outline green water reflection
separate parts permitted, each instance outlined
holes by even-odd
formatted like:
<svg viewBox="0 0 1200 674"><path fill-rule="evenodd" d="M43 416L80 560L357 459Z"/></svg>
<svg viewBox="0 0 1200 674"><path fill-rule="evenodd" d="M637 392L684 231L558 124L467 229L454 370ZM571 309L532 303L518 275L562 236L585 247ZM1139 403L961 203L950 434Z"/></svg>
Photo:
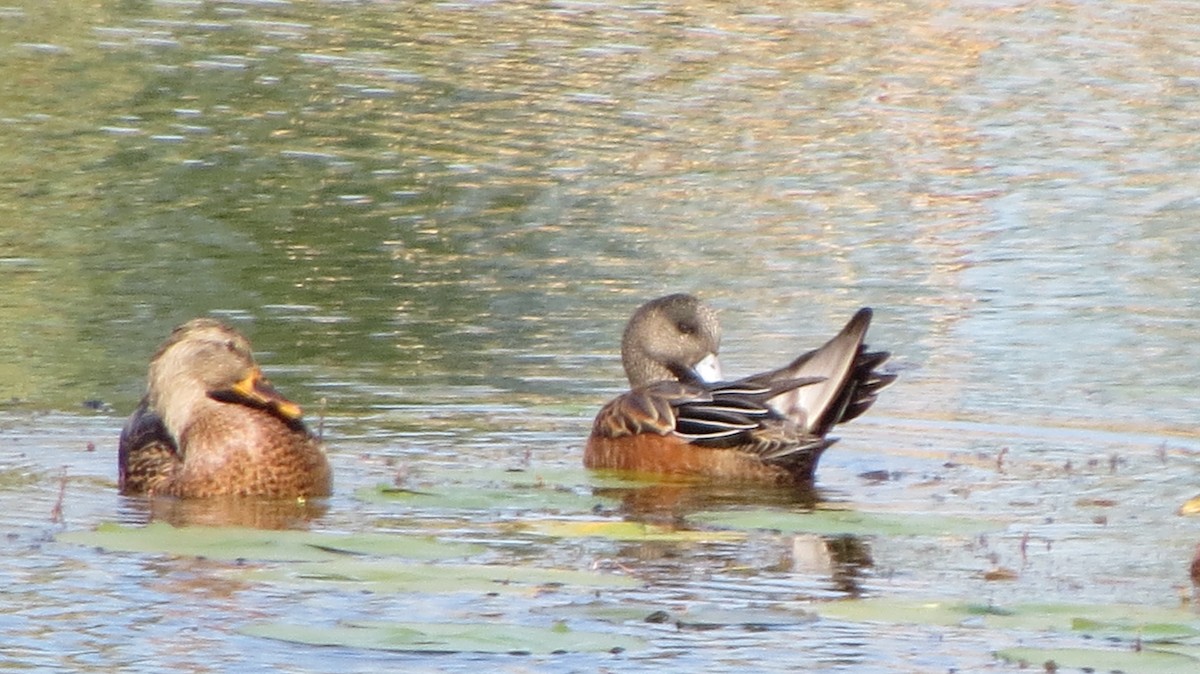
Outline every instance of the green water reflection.
<svg viewBox="0 0 1200 674"><path fill-rule="evenodd" d="M721 116L682 122L669 99L705 96L722 68L745 72L732 86L754 93L780 75L750 68L783 36L751 35L736 55L695 50L688 11L635 11L608 26L584 8L521 6L460 11L448 6L247 5L106 3L76 13L73 3L48 3L18 9L0 26L15 43L5 83L7 221L3 242L6 343L0 346L14 397L56 407L96 395L126 403L136 394L139 363L171 326L197 314L218 312L246 322L260 348L285 354L286 362L367 370L373 380L396 371L423 378L476 381L516 374L505 350L612 353L615 316L597 325L593 304L618 291L716 285L715 295L762 282L743 272L779 253L813 263L812 291L872 282L871 248L879 231L848 232L850 250L831 250L815 228L794 223L793 185L758 186L750 230L733 219L745 203L721 198L796 162L790 153L765 152L767 166L754 166L746 153L781 130L773 117L734 131ZM825 117L854 96L844 85L828 85L803 114ZM820 62L788 57L790 77L803 78ZM843 132L869 131L867 123L842 119ZM739 235L714 238L718 222ZM786 232L786 238L768 249L761 242ZM732 165L713 154L733 151ZM699 136L712 146L693 148Z"/></svg>
<svg viewBox="0 0 1200 674"><path fill-rule="evenodd" d="M746 369L765 367L799 347L777 344L781 334L809 345L863 303L881 307L876 336L915 366L906 413L1110 418L1143 403L1167 424L1186 424L1193 388L1178 350L1197 326L1195 202L1188 195L1190 120L1177 104L1195 91L1171 78L1160 90L1145 87L1138 67L1171 74L1185 29L1165 29L1162 45L1136 43L1137 60L1121 60L1089 47L1099 66L1095 88L1071 89L1076 71L1058 65L1019 33L1045 16L959 13L922 5L768 4L753 13L706 5L595 6L571 3L27 3L0 12L4 44L0 147L0 320L0 398L65 409L97 397L126 410L138 393L144 359L170 327L199 313L226 315L248 331L286 386L313 386L351 407L366 403L353 386L480 385L556 396L620 382L611 360L621 320L640 299L669 290L699 290L745 325L729 348ZM1098 10L1085 22L1098 45L1119 35L1120 17ZM1027 97L1015 62L1042 68ZM606 357L604 372L583 367Z"/></svg>

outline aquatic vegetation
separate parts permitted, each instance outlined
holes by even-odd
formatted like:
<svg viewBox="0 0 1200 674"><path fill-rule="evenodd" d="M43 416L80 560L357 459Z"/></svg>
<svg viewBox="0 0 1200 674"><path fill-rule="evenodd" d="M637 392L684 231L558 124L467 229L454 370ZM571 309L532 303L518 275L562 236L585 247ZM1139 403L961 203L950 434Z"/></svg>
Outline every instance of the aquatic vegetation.
<svg viewBox="0 0 1200 674"><path fill-rule="evenodd" d="M278 623L260 623L247 626L241 630L243 634L305 644L382 650L447 653L454 652L537 654L596 651L615 652L645 648L647 643L639 638L613 633L578 631L558 622L548 628L488 622L484 623L403 623L355 622L326 627Z"/></svg>
<svg viewBox="0 0 1200 674"><path fill-rule="evenodd" d="M482 546L442 541L433 536L418 536L376 533L334 534L292 530L267 530L233 527L174 527L166 523L157 522L144 526L129 526L105 523L89 531L67 531L58 536L59 541L97 547L113 551L163 554L173 556L193 556L219 560L314 561L333 559L348 555L385 555L399 558L424 560L460 558L480 552Z"/></svg>

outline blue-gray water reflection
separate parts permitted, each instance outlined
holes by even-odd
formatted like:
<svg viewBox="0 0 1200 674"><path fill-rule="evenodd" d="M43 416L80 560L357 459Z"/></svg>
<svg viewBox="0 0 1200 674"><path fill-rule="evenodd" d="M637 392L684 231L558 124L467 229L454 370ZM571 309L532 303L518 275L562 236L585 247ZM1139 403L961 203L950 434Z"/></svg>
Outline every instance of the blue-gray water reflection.
<svg viewBox="0 0 1200 674"><path fill-rule="evenodd" d="M20 2L0 10L0 195L0 491L14 564L5 586L27 588L1 601L14 642L0 653L18 665L85 669L214 665L182 652L204 643L218 665L295 666L287 648L232 633L253 612L279 616L285 599L264 588L227 588L203 567L62 547L46 540L66 464L65 526L79 529L122 517L126 506L112 492L116 430L141 393L147 357L175 323L212 313L248 332L273 380L314 415L324 407L339 490L317 527L365 530L382 518L352 492L414 466L537 464L574 466L593 410L623 386L616 345L624 319L641 300L669 291L696 290L723 311L726 360L734 374L766 368L826 337L861 304L877 307L871 343L894 352L903 378L829 455L819 475L832 500L890 508L1011 515L1020 525L929 570L926 550L891 539L873 541L867 591L1074 597L1080 585L1132 575L1116 597L1168 604L1181 582L1193 532L1170 514L1193 488L1200 310L1195 51L1200 23L1191 4L1161 0L1132 6L989 3L762 3L749 12L723 4L214 2L114 3ZM915 671L991 666L989 638L958 632L877 634L826 621L794 631L732 634L728 652L703 633L668 636L624 666L790 670L799 644L813 667ZM662 600L767 603L780 593L767 576L748 583L752 599L682 575L689 565L645 562ZM308 651L314 668L475 667L469 662ZM1014 590L980 583L978 572L1014 561L1014 541L1030 531L1047 549ZM733 561L768 569L780 554L769 544L745 553L721 549L687 560L703 576ZM388 612L387 598L348 608L343 596L307 596L296 619ZM1101 521L1152 555L1096 561ZM1074 506L1077 492L1098 492L1119 502L1105 515ZM781 592L811 598L845 591L826 580ZM513 666L595 668L597 660L574 656ZM568 568L616 552L548 552ZM186 615L226 616L230 629L201 630ZM180 649L154 648L180 630L194 630ZM871 470L903 476L879 483L857 477Z"/></svg>

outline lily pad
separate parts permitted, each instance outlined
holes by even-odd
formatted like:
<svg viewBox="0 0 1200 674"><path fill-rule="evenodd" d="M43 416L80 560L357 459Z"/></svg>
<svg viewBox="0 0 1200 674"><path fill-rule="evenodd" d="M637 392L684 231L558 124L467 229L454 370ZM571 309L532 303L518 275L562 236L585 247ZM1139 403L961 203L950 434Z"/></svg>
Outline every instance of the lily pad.
<svg viewBox="0 0 1200 674"><path fill-rule="evenodd" d="M996 627L994 622L1002 617L1011 615L1013 611L983 604L974 604L952 599L909 600L889 598L875 598L832 602L820 606L818 612L823 617L854 621L950 626L978 621Z"/></svg>
<svg viewBox="0 0 1200 674"><path fill-rule="evenodd" d="M6 490L25 489L30 485L35 484L41 477L30 468L7 468L0 471L0 490Z"/></svg>
<svg viewBox="0 0 1200 674"><path fill-rule="evenodd" d="M736 541L744 539L745 535L741 532L698 530L681 530L664 526L633 521L617 520L599 520L583 519L577 520L545 519L522 522L517 529L521 531L559 538L600 538L632 542L645 541L690 542L694 543Z"/></svg>
<svg viewBox="0 0 1200 674"><path fill-rule="evenodd" d="M505 510L531 510L561 512L586 512L604 500L587 493L582 493L561 487L531 484L525 485L492 486L455 484L451 485L437 485L426 488L400 488L384 485L359 489L355 493L356 498L367 502L403 505L419 509L478 510L492 511Z"/></svg>
<svg viewBox="0 0 1200 674"><path fill-rule="evenodd" d="M720 527L748 530L758 529L780 531L786 533L808 533L826 535L872 535L913 536L974 535L1003 528L1000 523L984 520L923 514L890 514L843 510L828 510L823 509L806 512L792 512L776 510L739 510L702 512L689 516L690 520Z"/></svg>
<svg viewBox="0 0 1200 674"><path fill-rule="evenodd" d="M813 622L818 619L816 615L797 608L765 607L744 607L732 608L703 603L689 602L683 606L640 603L623 601L619 603L607 602L573 603L547 609L545 612L555 616L599 620L615 624L634 623L667 624L679 629L692 629L699 630L736 627L758 631L777 628L785 628Z"/></svg>
<svg viewBox="0 0 1200 674"><path fill-rule="evenodd" d="M401 593L416 592L442 593L457 592L529 592L533 590L556 590L561 587L602 588L626 588L641 585L639 580L626 576L585 571L492 565L402 564L392 560L375 560L344 558L317 562L294 564L284 568L242 569L238 574L250 580L293 584L305 586L328 585L360 590Z"/></svg>
<svg viewBox="0 0 1200 674"><path fill-rule="evenodd" d="M1190 516L1200 514L1200 494L1184 502L1178 510L1178 514Z"/></svg>
<svg viewBox="0 0 1200 674"><path fill-rule="evenodd" d="M481 546L440 541L430 536L408 536L400 534L363 534L341 535L292 530L266 530L232 527L174 527L160 521L141 527L105 523L90 531L71 531L58 535L58 541L97 547L114 551L156 553L227 560L248 559L270 561L286 560L295 561L324 560L349 555L377 555L419 560L429 560L465 557L483 551Z"/></svg>
<svg viewBox="0 0 1200 674"><path fill-rule="evenodd" d="M262 623L246 626L241 630L244 634L302 644L396 651L454 653L460 652L542 654L573 652L613 652L644 649L647 644L639 638L618 634L572 630L562 623L547 628L495 623L406 623L358 622L329 626L318 626L277 623Z"/></svg>
<svg viewBox="0 0 1200 674"><path fill-rule="evenodd" d="M1085 671L1108 672L1122 672L1126 674L1193 674L1200 670L1200 659L1185 654L1154 649L1145 649L1136 652L1131 650L1070 648L1057 649L1014 648L997 651L996 656L1012 663L1025 663L1039 671L1052 671L1047 663L1053 662L1057 669L1070 668Z"/></svg>
<svg viewBox="0 0 1200 674"><path fill-rule="evenodd" d="M610 503L612 499L594 494L593 490L603 487L631 486L639 483L613 478L605 478L581 469L551 468L508 469L484 468L485 469L440 471L403 486L384 485L356 490L356 497L367 502L400 504L423 508L442 508L462 510L492 510L537 509L541 511L565 511L586 512L599 503Z"/></svg>
<svg viewBox="0 0 1200 674"><path fill-rule="evenodd" d="M1015 629L1043 632L1081 633L1093 637L1130 640L1139 639L1146 643L1175 641L1200 637L1200 617L1185 610L1125 605L1029 604L1003 606L965 602L955 599L928 599L922 600L882 598L832 602L822 605L818 612L824 617L858 621L871 621L901 624L950 625L973 625L996 629Z"/></svg>

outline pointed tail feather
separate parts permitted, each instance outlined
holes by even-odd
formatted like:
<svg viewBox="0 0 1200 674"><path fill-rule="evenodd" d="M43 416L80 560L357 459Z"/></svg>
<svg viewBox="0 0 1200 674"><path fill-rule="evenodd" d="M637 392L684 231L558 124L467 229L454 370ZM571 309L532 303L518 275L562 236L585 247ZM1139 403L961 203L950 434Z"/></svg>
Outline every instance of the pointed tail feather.
<svg viewBox="0 0 1200 674"><path fill-rule="evenodd" d="M857 398L847 393L857 388L854 384L863 355L862 346L873 313L868 307L859 310L840 332L821 347L805 354L783 368L756 378L772 381L782 378L824 377L820 383L795 389L771 399L770 404L776 411L802 425L809 434L822 435L841 419Z"/></svg>
<svg viewBox="0 0 1200 674"><path fill-rule="evenodd" d="M853 385L846 388L843 411L830 425L847 422L859 416L874 404L879 391L892 383L898 376L894 374L874 371L890 357L889 352L880 351L861 354L856 362L854 372L851 378Z"/></svg>

